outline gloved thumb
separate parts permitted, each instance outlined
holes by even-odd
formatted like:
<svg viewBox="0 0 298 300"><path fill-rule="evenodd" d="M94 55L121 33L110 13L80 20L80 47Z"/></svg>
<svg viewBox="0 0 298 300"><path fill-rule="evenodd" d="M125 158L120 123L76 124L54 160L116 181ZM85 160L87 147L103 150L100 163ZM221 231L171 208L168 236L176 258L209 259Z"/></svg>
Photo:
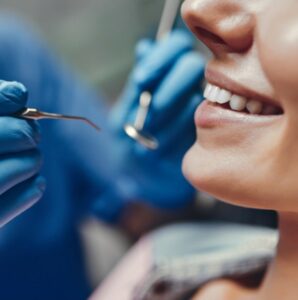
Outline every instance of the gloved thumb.
<svg viewBox="0 0 298 300"><path fill-rule="evenodd" d="M4 116L5 115L10 115L19 111L23 108L24 108L27 102L28 94L27 90L24 86L24 85L18 82L12 81L14 82L4 81L0 80L0 115Z"/></svg>
<svg viewBox="0 0 298 300"><path fill-rule="evenodd" d="M154 42L152 40L148 39L141 39L137 44L135 50L135 54L137 62L138 62L146 57L152 50L154 46Z"/></svg>

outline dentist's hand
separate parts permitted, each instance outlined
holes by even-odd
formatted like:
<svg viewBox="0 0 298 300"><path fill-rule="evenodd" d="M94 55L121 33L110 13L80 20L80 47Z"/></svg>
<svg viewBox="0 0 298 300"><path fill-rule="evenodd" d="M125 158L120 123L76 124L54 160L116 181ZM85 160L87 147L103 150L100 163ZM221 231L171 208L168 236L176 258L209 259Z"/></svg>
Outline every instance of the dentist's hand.
<svg viewBox="0 0 298 300"><path fill-rule="evenodd" d="M142 40L137 46L136 50L137 62L122 97L111 114L111 125L119 140L118 155L122 160L122 170L118 170L123 176L115 180L120 195L116 196L117 202L115 207L120 207L119 202L121 196L127 200L140 200L161 208L171 208L180 207L192 200L195 192L182 175L181 166L182 159L185 153L195 140L195 129L193 119L195 109L202 99L201 94L201 84L204 72L204 58L193 49L193 40L187 31L177 30L159 42L154 42L147 40ZM139 102L139 97L142 91L151 91L153 98L144 130L154 136L159 142L159 148L153 152L136 143L124 133L123 125L127 123L134 123ZM112 210L113 202L107 201L106 206L102 201L101 206Z"/></svg>
<svg viewBox="0 0 298 300"><path fill-rule="evenodd" d="M13 82L0 81L0 228L4 225L18 215L30 207L41 198L45 187L45 180L37 175L41 165L41 157L36 148L39 138L39 134L38 125L33 121L28 121L13 117L13 114L19 111L26 105L27 99L27 92L24 86L19 83Z"/></svg>

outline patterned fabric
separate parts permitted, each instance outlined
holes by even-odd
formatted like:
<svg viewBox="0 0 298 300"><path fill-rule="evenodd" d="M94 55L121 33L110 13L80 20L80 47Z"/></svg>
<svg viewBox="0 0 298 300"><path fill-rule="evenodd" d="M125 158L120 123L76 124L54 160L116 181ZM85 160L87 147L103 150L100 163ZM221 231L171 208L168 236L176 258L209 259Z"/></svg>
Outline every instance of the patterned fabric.
<svg viewBox="0 0 298 300"><path fill-rule="evenodd" d="M117 296L124 300L177 300L186 299L193 292L208 281L224 277L236 277L264 270L275 254L275 249L277 241L277 231L267 228L218 223L190 223L173 225L157 230L136 245L115 271L111 275L91 298L91 300L116 300ZM136 276L135 272L140 272L142 269L141 276Z"/></svg>

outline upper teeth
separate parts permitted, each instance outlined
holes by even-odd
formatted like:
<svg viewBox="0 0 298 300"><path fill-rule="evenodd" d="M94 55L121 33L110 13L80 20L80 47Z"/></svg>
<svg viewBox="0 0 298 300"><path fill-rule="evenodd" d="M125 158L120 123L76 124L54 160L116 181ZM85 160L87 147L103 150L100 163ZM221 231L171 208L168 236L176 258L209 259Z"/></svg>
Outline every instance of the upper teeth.
<svg viewBox="0 0 298 300"><path fill-rule="evenodd" d="M249 113L254 114L260 114L263 110L263 103L259 101L255 100L250 100L247 98L239 95L233 94L229 91L218 87L209 83L208 83L205 89L204 93L204 97L209 100L209 101L214 102L221 104L228 103L229 101L230 108L237 111L242 111L246 109ZM272 107L270 104L271 110L272 111L273 111ZM268 108L269 104L268 107L266 104L266 108Z"/></svg>

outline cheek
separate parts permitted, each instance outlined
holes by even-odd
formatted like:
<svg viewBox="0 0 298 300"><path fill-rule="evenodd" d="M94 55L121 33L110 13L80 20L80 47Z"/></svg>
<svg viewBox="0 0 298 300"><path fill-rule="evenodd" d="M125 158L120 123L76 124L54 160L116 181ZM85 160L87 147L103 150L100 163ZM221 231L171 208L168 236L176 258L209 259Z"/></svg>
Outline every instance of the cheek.
<svg viewBox="0 0 298 300"><path fill-rule="evenodd" d="M284 0L276 3L269 8L264 15L260 17L257 34L257 40L260 56L260 60L267 75L274 87L277 96L282 99L297 99L298 87L298 4L297 0Z"/></svg>

